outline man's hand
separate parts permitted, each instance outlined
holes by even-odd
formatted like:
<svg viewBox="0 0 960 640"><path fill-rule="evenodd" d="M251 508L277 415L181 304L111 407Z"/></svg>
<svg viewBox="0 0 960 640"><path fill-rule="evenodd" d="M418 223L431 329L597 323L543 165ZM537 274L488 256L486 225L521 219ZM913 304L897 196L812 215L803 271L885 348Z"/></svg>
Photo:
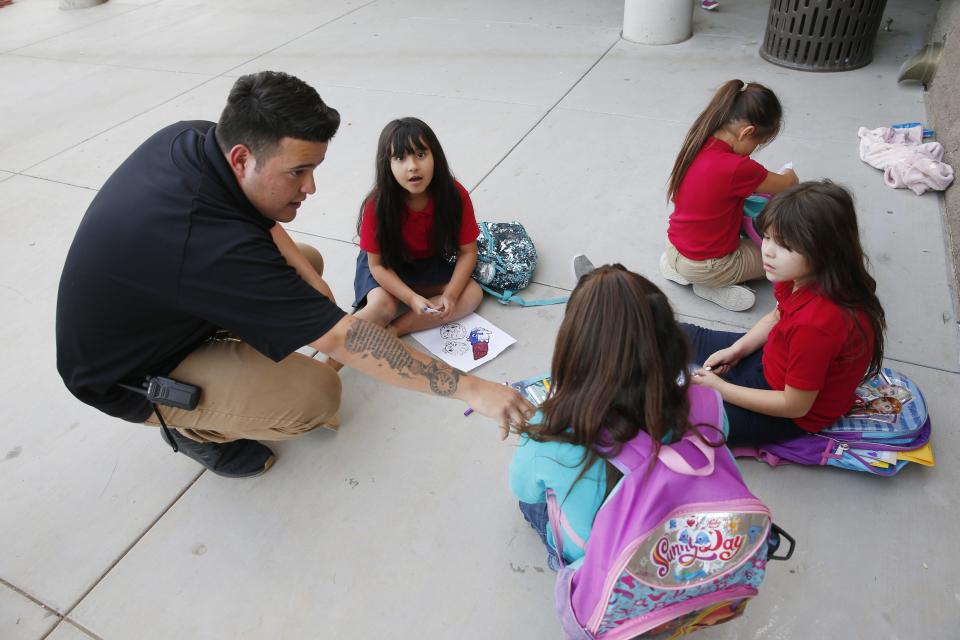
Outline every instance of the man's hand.
<svg viewBox="0 0 960 640"><path fill-rule="evenodd" d="M524 398L516 390L509 386L474 377L467 377L462 382L468 382L468 389L464 394L464 399L470 407L477 412L497 421L500 427L500 433L501 439L506 439L512 428L521 425L535 413L535 407Z"/></svg>
<svg viewBox="0 0 960 640"><path fill-rule="evenodd" d="M344 316L336 326L310 345L317 350L330 355L346 365L374 378L396 386L441 396L457 398L464 401L477 412L496 420L501 428L501 438L506 438L511 427L518 426L534 414L534 407L510 387L471 376L404 344L394 334L372 323L354 316Z"/></svg>

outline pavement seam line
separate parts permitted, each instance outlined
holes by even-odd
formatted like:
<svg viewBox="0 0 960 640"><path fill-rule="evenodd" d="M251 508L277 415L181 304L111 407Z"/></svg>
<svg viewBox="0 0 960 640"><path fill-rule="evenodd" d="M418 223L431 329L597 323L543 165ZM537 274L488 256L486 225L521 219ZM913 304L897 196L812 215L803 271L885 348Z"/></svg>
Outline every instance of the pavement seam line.
<svg viewBox="0 0 960 640"><path fill-rule="evenodd" d="M20 172L14 173L14 175L48 182L92 191L99 192L99 189L82 185L75 184L56 179ZM4 180L0 179L0 183Z"/></svg>
<svg viewBox="0 0 960 640"><path fill-rule="evenodd" d="M171 102L182 96L203 86L217 79L220 76L212 76L202 82L171 97L151 107L133 115L110 126L103 130L91 135L76 143L57 152L52 155L24 168L17 172L18 175L23 175L23 173L32 169L69 151L74 149L91 140L117 128L131 121Z"/></svg>
<svg viewBox="0 0 960 640"><path fill-rule="evenodd" d="M321 24L276 46L265 51L218 74L218 77L226 77L226 74L263 57L275 51L280 48L292 43L350 15L377 2L379 0L369 0L369 1L356 7Z"/></svg>
<svg viewBox="0 0 960 640"><path fill-rule="evenodd" d="M921 363L885 355L884 360L891 362L899 363L955 375L960 374L960 369L948 369L934 365ZM725 321L693 314L675 312L675 316L696 320L700 320L708 322L718 322L732 329L748 331L750 327L746 327ZM531 280L531 284L536 284L560 291L572 293L572 289L535 280ZM326 239L335 240L332 237Z"/></svg>
<svg viewBox="0 0 960 640"><path fill-rule="evenodd" d="M894 362L913 366L934 371L956 375L960 374L960 370L954 370L946 369L941 367L914 362L893 357L884 356L884 361Z"/></svg>
<svg viewBox="0 0 960 640"><path fill-rule="evenodd" d="M167 69L155 67L127 65L110 62L89 62L81 60L72 60L55 57L44 56L33 54L14 53L4 54L19 58L66 64L86 65L96 67L104 67L122 69L136 71L149 71L161 73L168 73L194 76L207 77L211 75L210 73L172 69Z"/></svg>
<svg viewBox="0 0 960 640"><path fill-rule="evenodd" d="M145 528L109 565L61 616L65 619L69 618L71 623L81 627L69 616L83 601L127 555L153 528L167 513L194 485L203 475L206 469L202 470L179 492ZM48 633L39 639L44 640L53 632L52 628ZM90 635L99 638L95 633ZM85 632L87 627L82 627Z"/></svg>
<svg viewBox="0 0 960 640"><path fill-rule="evenodd" d="M519 101L475 97L460 95L453 95L441 93L393 88L389 89L381 89L356 85L344 84L336 82L323 82L316 85L322 88L339 88L373 93L394 94L433 98L440 98L465 102L475 102L497 104L526 106L533 108L541 108L545 105ZM223 73L224 78L238 78L240 75L229 75L233 70Z"/></svg>
<svg viewBox="0 0 960 640"><path fill-rule="evenodd" d="M474 23L500 25L511 25L527 27L535 26L547 29L557 29L564 28L586 30L617 31L618 39L622 29L620 25L590 25L571 23L528 22L513 20L502 20L478 18L440 17L425 15L414 15L412 16L407 16L403 19L418 20L426 20L452 22Z"/></svg>
<svg viewBox="0 0 960 640"><path fill-rule="evenodd" d="M70 618L64 617L60 624L66 623L71 625L77 628L83 633L87 635L93 640L104 640L102 637L90 630L86 627L78 622Z"/></svg>
<svg viewBox="0 0 960 640"><path fill-rule="evenodd" d="M12 54L17 51L32 46L72 33L107 22L160 3L164 0L154 0L156 1L135 7L122 13L106 17L104 19L96 21L71 29L50 36L6 51L0 52L0 55Z"/></svg>
<svg viewBox="0 0 960 640"><path fill-rule="evenodd" d="M560 104L583 80L609 53L621 40L619 33L615 40L609 46L581 75L560 97L556 102L547 109L544 113L520 138L516 143L512 145L502 157L477 182L470 191L471 195L514 151L514 150L524 142L533 132Z"/></svg>
<svg viewBox="0 0 960 640"><path fill-rule="evenodd" d="M5 586L44 609L53 612L61 621L66 615L54 607L45 603L35 596L29 593L5 579L0 577L0 585ZM59 620L54 626L54 628L59 624Z"/></svg>
<svg viewBox="0 0 960 640"><path fill-rule="evenodd" d="M144 110L110 126L66 148L60 150L56 153L16 172L20 174L48 161L116 128L165 105L219 78L229 77L226 74L271 52L349 15L377 1L371 0L370 1L332 19L327 21L300 35L277 46L208 78L202 82L183 91ZM98 66L115 66L106 64L88 63ZM161 71L165 73L176 73L178 72ZM151 71L159 70L145 69Z"/></svg>
<svg viewBox="0 0 960 640"><path fill-rule="evenodd" d="M351 240L346 240L339 238L327 236L311 232L299 230L294 228L289 228L288 231L310 236L317 238L351 245L355 247L360 247L357 243Z"/></svg>

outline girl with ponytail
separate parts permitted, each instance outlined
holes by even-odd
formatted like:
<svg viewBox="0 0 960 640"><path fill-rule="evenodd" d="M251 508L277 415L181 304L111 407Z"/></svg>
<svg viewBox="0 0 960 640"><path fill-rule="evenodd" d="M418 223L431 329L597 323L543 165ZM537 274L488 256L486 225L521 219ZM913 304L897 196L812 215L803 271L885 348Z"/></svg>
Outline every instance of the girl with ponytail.
<svg viewBox="0 0 960 640"><path fill-rule="evenodd" d="M692 284L695 294L728 309L739 311L753 307L755 297L752 291L739 283L765 276L759 247L751 240L739 238L746 197L755 192L776 194L796 184L799 180L791 168L780 174L771 172L749 157L752 152L775 137L781 127L782 109L779 101L771 90L761 84L730 80L722 85L689 130L675 162L669 179L668 197L675 205L668 224L668 244L660 259L660 271L664 278L683 285Z"/></svg>

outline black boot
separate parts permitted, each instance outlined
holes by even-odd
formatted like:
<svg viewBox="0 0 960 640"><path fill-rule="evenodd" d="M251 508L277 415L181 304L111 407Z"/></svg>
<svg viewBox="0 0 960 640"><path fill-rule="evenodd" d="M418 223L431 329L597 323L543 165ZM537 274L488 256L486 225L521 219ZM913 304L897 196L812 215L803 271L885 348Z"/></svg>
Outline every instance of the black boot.
<svg viewBox="0 0 960 640"><path fill-rule="evenodd" d="M253 477L265 473L275 461L274 453L266 446L254 440L242 439L221 444L197 442L181 434L175 429L161 429L161 435L166 443L177 451L196 461L217 475L233 478ZM174 438L172 443L170 437Z"/></svg>

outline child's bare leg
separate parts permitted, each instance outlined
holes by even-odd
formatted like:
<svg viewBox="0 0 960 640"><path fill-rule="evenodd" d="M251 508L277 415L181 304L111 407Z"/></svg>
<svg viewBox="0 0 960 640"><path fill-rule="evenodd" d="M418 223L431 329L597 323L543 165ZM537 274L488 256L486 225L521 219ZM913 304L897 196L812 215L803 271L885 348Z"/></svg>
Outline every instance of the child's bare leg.
<svg viewBox="0 0 960 640"><path fill-rule="evenodd" d="M458 320L473 312L478 308L482 301L484 292L477 282L471 279L463 291L457 303L453 314L450 320Z"/></svg>
<svg viewBox="0 0 960 640"><path fill-rule="evenodd" d="M437 315L417 315L411 311L402 315L391 324L400 336L410 333L439 326L459 319L473 312L479 305L482 300L483 291L475 281L471 280L464 289L460 296L452 313L446 320L441 320ZM429 297L432 304L438 305L441 300L440 296L443 286L427 288L417 293Z"/></svg>
<svg viewBox="0 0 960 640"><path fill-rule="evenodd" d="M367 301L366 305L355 313L355 317L371 322L379 326L384 327L388 325L395 319L399 309L399 301L380 286L371 290L367 295Z"/></svg>

